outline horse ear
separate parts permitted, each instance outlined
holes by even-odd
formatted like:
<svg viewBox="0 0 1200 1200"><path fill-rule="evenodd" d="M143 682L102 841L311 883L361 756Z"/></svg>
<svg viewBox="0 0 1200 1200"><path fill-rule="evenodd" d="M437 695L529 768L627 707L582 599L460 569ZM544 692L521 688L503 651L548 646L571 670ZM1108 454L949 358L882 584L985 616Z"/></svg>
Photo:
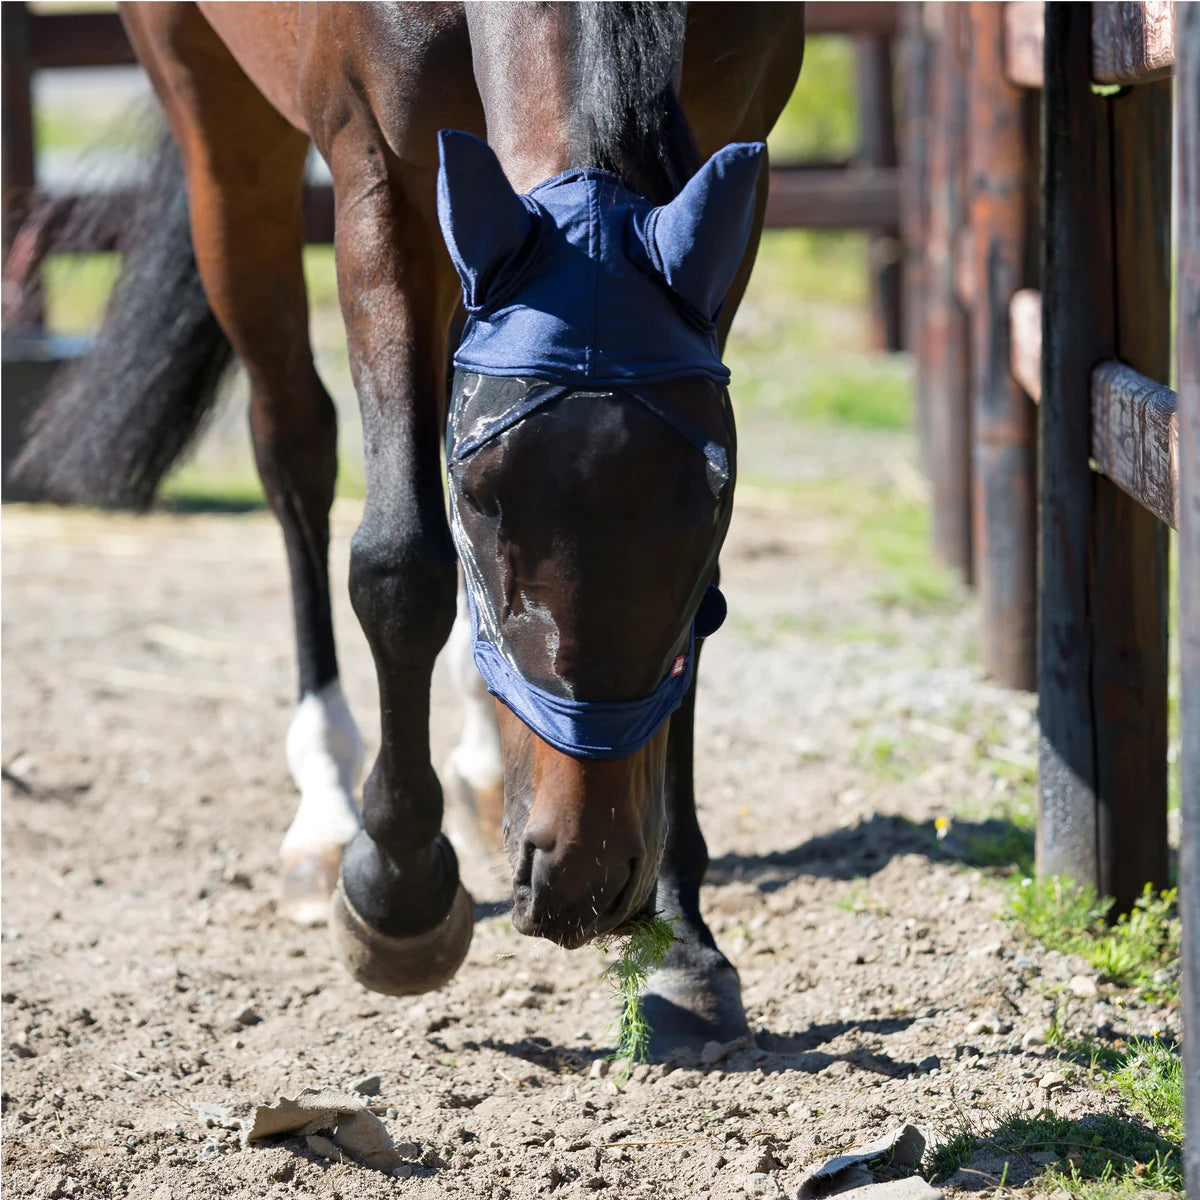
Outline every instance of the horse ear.
<svg viewBox="0 0 1200 1200"><path fill-rule="evenodd" d="M673 290L706 318L715 319L742 260L754 219L756 189L765 150L764 142L729 144L713 155L669 204L657 209L646 230L649 256Z"/></svg>
<svg viewBox="0 0 1200 1200"><path fill-rule="evenodd" d="M439 132L439 166L437 190L438 217L445 243L463 286L466 305L473 308L483 302L488 286L500 266L521 250L531 230L533 217L511 186L495 154L485 141L465 132L443 130Z"/></svg>

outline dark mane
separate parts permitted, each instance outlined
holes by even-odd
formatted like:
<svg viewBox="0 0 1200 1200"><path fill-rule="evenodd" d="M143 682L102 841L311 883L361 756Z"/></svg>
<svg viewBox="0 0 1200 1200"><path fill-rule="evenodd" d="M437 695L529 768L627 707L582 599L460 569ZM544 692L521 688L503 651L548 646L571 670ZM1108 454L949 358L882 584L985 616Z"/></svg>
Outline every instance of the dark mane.
<svg viewBox="0 0 1200 1200"><path fill-rule="evenodd" d="M699 166L695 142L678 98L686 22L686 3L619 2L615 1L572 4L573 30L572 62L575 74L575 105L568 139L573 166L597 166L620 174L632 188L658 204L673 198Z"/></svg>

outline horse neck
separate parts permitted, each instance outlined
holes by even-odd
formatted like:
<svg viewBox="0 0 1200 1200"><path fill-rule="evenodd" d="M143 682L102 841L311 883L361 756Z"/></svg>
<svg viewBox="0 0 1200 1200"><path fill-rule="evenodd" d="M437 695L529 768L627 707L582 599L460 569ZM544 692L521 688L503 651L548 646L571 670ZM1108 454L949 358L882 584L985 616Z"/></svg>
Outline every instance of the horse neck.
<svg viewBox="0 0 1200 1200"><path fill-rule="evenodd" d="M521 192L569 167L601 167L621 175L632 188L658 204L672 198L700 164L693 139L677 97L684 43L684 4L631 3L529 4L466 4L476 79L486 114L488 137L514 187Z"/></svg>

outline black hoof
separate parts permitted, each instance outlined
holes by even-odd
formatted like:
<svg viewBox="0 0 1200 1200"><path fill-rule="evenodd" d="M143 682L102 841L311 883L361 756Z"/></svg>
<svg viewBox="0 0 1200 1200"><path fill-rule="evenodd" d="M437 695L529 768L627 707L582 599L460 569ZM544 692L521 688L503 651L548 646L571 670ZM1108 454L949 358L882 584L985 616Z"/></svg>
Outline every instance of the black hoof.
<svg viewBox="0 0 1200 1200"><path fill-rule="evenodd" d="M644 1014L653 1031L650 1052L653 1057L663 1058L681 1049L701 1050L709 1042L726 1043L748 1036L749 1030L742 1003L739 975L731 965L701 969L668 966L650 976L643 1000Z"/></svg>
<svg viewBox="0 0 1200 1200"><path fill-rule="evenodd" d="M409 937L390 937L371 929L349 902L340 881L331 901L330 927L335 953L356 981L369 990L396 996L416 995L442 987L452 978L467 955L474 927L474 906L471 897L460 884L447 916L429 931Z"/></svg>

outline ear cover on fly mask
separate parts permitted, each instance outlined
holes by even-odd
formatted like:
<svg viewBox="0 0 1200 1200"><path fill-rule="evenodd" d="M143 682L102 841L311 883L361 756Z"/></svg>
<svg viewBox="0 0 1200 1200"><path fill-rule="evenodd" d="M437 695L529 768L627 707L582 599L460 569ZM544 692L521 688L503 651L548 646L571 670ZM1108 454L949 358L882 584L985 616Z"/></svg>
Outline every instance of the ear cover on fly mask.
<svg viewBox="0 0 1200 1200"><path fill-rule="evenodd" d="M613 385L699 375L724 383L730 376L720 359L715 322L742 258L754 220L755 192L765 147L760 143L732 144L717 152L669 205L655 208L609 172L591 168L569 169L518 197L487 144L463 132L441 131L437 210L445 241L461 281L468 318L454 361L459 369L484 375L535 376L560 384Z"/></svg>

